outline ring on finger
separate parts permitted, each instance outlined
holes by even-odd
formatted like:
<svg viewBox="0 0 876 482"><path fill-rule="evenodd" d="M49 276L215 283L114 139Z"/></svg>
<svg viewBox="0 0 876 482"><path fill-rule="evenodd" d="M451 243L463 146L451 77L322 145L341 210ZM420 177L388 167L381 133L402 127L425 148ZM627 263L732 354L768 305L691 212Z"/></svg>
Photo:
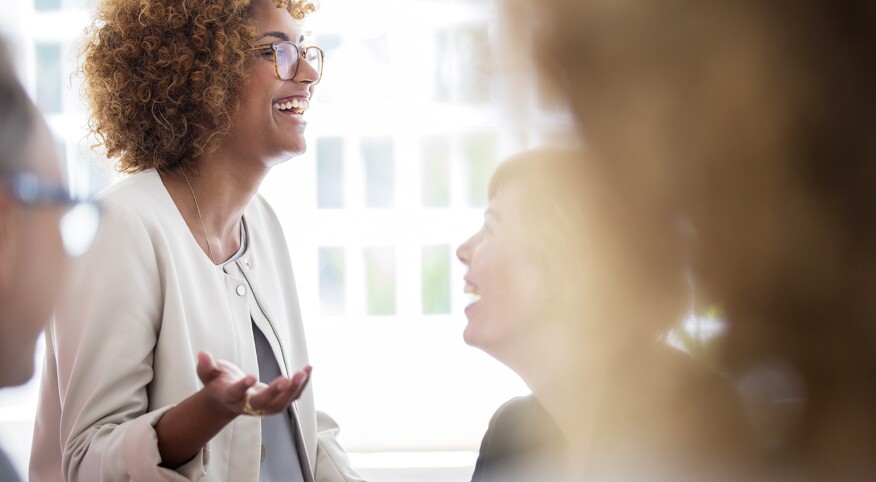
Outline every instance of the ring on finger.
<svg viewBox="0 0 876 482"><path fill-rule="evenodd" d="M243 413L252 416L261 418L265 415L265 411L262 409L254 409L251 404L251 394L247 393L245 397L245 403L243 409Z"/></svg>

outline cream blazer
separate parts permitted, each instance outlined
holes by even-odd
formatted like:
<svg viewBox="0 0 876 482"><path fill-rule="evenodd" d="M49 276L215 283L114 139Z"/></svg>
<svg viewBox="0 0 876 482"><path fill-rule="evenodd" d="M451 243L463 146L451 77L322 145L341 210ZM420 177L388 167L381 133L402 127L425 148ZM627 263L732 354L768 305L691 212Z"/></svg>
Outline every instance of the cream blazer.
<svg viewBox="0 0 876 482"><path fill-rule="evenodd" d="M248 246L242 256L221 273L201 250L156 172L148 171L127 177L98 195L105 208L102 229L90 254L75 263L70 285L46 333L47 349L30 464L30 481L258 481L261 450L260 420L243 415L227 426L189 462L175 471L161 468L154 426L165 411L203 387L196 374L196 354L203 349L238 366L246 373L259 373L251 323L255 322L267 336L281 370L287 375L309 363L289 252L278 219L262 196L254 196L244 215ZM334 437L339 429L331 418L315 411L310 386L290 409L298 424L298 444L306 481L360 481Z"/></svg>

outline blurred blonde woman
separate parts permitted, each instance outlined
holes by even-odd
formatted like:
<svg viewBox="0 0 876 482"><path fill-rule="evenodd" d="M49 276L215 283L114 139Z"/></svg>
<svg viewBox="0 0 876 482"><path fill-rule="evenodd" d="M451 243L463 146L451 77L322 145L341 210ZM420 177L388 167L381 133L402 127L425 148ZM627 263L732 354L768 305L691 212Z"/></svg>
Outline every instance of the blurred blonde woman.
<svg viewBox="0 0 876 482"><path fill-rule="evenodd" d="M490 183L489 202L482 228L457 249L458 258L466 265L466 290L477 297L464 311L469 321L463 334L466 342L485 351L521 375L534 394L508 402L496 412L484 437L473 477L473 482L560 481L571 478L639 480L646 479L697 479L719 467L727 471L744 463L746 432L740 404L727 381L665 342L665 335L684 315L683 297L675 299L675 306L641 306L634 297L625 301L643 316L629 319L610 309L618 297L634 295L613 293L618 260L626 255L607 243L617 234L604 229L600 219L617 214L616 207L600 203L599 186L587 180L584 154L572 150L542 149L516 155L499 166ZM666 284L684 282L683 270L666 273Z"/></svg>
<svg viewBox="0 0 876 482"><path fill-rule="evenodd" d="M98 195L107 208L107 222L92 257L77 265L72 283L47 334L48 350L32 450L31 481L210 480L360 481L334 437L337 426L315 410L309 382L310 370L289 252L277 217L257 190L272 167L305 151L305 113L323 70L319 47L304 44L300 19L314 7L309 2L284 0L161 1L107 0L101 3L85 48L83 69L94 131L109 156L118 159L118 168L131 174Z"/></svg>
<svg viewBox="0 0 876 482"><path fill-rule="evenodd" d="M594 0L504 1L521 32L530 32L537 69L573 110L579 135L591 151L582 164L587 185L601 187L596 201L612 210L603 221L615 234L610 244L626 254L615 277L613 313L642 316L627 305L647 307L655 300L670 299L674 289L665 269L679 263L678 220L691 227L690 260L699 298L722 307L728 319L716 362L736 379L747 406L760 455L755 475L764 478L859 480L876 476L876 296L876 144L872 126L876 125L876 9L871 1L789 3L741 0L618 2Z"/></svg>

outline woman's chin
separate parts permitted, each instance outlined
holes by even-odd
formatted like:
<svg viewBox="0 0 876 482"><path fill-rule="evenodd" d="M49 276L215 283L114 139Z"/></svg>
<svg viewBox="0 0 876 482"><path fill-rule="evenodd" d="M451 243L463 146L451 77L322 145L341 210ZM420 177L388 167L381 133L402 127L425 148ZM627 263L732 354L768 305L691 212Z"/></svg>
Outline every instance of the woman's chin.
<svg viewBox="0 0 876 482"><path fill-rule="evenodd" d="M465 342L467 344L474 347L480 347L477 341L476 330L472 325L472 322L469 318L469 321L465 328L463 332L463 339Z"/></svg>
<svg viewBox="0 0 876 482"><path fill-rule="evenodd" d="M483 350L492 356L490 348L490 338L487 333L484 333L481 325L469 319L469 322L463 332L463 339L467 345Z"/></svg>
<svg viewBox="0 0 876 482"><path fill-rule="evenodd" d="M270 167L273 167L279 164L282 164L292 159L303 155L306 151L306 144L302 141L300 145L292 146L283 149L274 155L270 156L269 160L266 164Z"/></svg>

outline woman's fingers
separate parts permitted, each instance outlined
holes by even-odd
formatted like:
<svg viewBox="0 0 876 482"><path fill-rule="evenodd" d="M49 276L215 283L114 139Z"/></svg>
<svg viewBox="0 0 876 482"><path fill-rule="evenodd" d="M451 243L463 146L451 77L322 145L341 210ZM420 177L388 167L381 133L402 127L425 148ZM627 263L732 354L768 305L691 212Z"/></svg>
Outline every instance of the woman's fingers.
<svg viewBox="0 0 876 482"><path fill-rule="evenodd" d="M292 378L289 381L289 386L275 397L274 403L281 409L286 407L292 402L300 397L306 387L309 380L309 370L303 370L294 374Z"/></svg>
<svg viewBox="0 0 876 482"><path fill-rule="evenodd" d="M295 398L293 397L295 392L299 390L302 380L301 372L294 374L291 379L286 379L286 383L283 390L276 393L271 402L271 407L278 411L283 409L289 405Z"/></svg>
<svg viewBox="0 0 876 482"><path fill-rule="evenodd" d="M290 394L290 398L288 399L287 404L299 398L305 389L310 379L311 367L308 366L302 371L295 375L301 374L301 377L297 385L295 390Z"/></svg>
<svg viewBox="0 0 876 482"><path fill-rule="evenodd" d="M260 410L264 410L266 414L272 414L277 413L283 410L293 401L300 397L308 382L310 372L309 368L295 373L291 379L280 376L276 379L267 387L253 394L250 399L250 404L253 409Z"/></svg>
<svg viewBox="0 0 876 482"><path fill-rule="evenodd" d="M247 375L242 378L230 386L227 393L232 400L242 400L245 396L247 390L256 385L257 381L255 377L251 375Z"/></svg>
<svg viewBox="0 0 876 482"><path fill-rule="evenodd" d="M284 385L288 380L281 376L276 379L269 385L260 384L262 385L251 391L250 402L251 408L258 410L264 410L267 412L271 412L271 401L275 398L276 394L281 392Z"/></svg>

